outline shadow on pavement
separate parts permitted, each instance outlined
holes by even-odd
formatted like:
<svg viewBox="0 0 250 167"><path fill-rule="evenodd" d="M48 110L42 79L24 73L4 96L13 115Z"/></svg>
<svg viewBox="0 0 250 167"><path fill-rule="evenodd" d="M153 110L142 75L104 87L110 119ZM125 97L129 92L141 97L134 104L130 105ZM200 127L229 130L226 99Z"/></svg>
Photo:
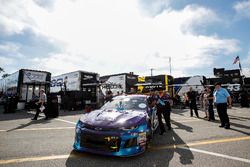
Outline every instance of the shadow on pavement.
<svg viewBox="0 0 250 167"><path fill-rule="evenodd" d="M184 113L188 112L189 114L190 110L188 109L179 109L173 108L172 111L172 113L177 114L182 116L186 115Z"/></svg>
<svg viewBox="0 0 250 167"><path fill-rule="evenodd" d="M157 148L157 145L151 147L144 153L140 155L133 157L115 157L98 155L87 153L79 153L75 151L71 152L69 157L66 162L66 166L69 167L76 166L74 167L83 166L89 166L87 167L95 166L112 167L110 166L129 167L145 167L149 166L152 167L157 166L161 166L168 167L175 154L179 166L183 165L192 164L192 160L194 159L193 153L188 149L175 148L173 145L176 144L186 144L174 131L169 131L162 136L155 135L152 144L157 143L160 139L161 143L161 146ZM176 163L176 159L175 161L172 163ZM161 147L163 144L164 148Z"/></svg>
<svg viewBox="0 0 250 167"><path fill-rule="evenodd" d="M13 120L22 119L31 118L31 115L27 114L28 113L24 110L20 111L22 110L18 111L14 112L16 113L11 113L3 114L3 112L0 113L0 121L6 121Z"/></svg>
<svg viewBox="0 0 250 167"><path fill-rule="evenodd" d="M19 124L21 125L17 127L6 131L7 132L9 132L14 131L19 129L23 129L31 125L38 124L46 124L50 122L50 120L45 120L41 119L39 120L31 121L26 124Z"/></svg>
<svg viewBox="0 0 250 167"><path fill-rule="evenodd" d="M4 121L15 120L22 119L31 118L34 116L31 114L35 114L35 110L29 110L31 111L23 110L16 110L15 113L3 113L4 111L0 106L0 121ZM65 112L61 110L59 113L59 117L62 116L70 116L82 114L86 113L83 111L65 111Z"/></svg>
<svg viewBox="0 0 250 167"><path fill-rule="evenodd" d="M240 120L241 121L245 121L250 120L250 118L238 116L233 115L229 115L230 119Z"/></svg>
<svg viewBox="0 0 250 167"><path fill-rule="evenodd" d="M231 128L228 130L232 130L246 135L250 135L250 133L248 132L243 131L238 129L233 128L233 127L245 129L250 129L250 126L248 126L232 122L231 120L230 122ZM218 124L218 126L220 125L220 121L219 118L214 121L209 121L210 123L214 123ZM237 119L232 119L231 115L229 119L232 120L236 120L240 121ZM199 118L202 119L205 121L207 121L207 119L203 118Z"/></svg>
<svg viewBox="0 0 250 167"><path fill-rule="evenodd" d="M174 129L180 129L188 131L186 132L191 132L192 133L193 132L193 128L191 127L180 123L172 120L172 123L178 127Z"/></svg>
<svg viewBox="0 0 250 167"><path fill-rule="evenodd" d="M236 129L231 127L230 130L232 130L246 135L250 136L250 133L242 131L243 130Z"/></svg>

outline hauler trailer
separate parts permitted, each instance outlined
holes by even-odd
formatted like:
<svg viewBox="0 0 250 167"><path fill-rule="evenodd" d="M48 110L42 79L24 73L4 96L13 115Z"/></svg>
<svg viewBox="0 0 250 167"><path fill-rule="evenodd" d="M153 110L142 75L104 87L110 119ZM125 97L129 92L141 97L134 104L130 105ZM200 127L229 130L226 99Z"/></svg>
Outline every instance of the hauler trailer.
<svg viewBox="0 0 250 167"><path fill-rule="evenodd" d="M193 76L189 77L183 77L175 78L174 80L174 84L175 94L178 94L180 96L184 96L182 95L188 92L190 87L192 87L193 91L197 92L199 95L204 89L204 85L206 84L206 80L205 76Z"/></svg>
<svg viewBox="0 0 250 167"><path fill-rule="evenodd" d="M7 77L0 80L0 92L2 92L6 97L10 97L11 96L16 98L17 100L17 109L24 109L26 104L32 99L33 94L34 94L39 97L39 91L43 88L47 94L49 91L50 86L51 73L46 71L41 71L26 69L20 69L20 70L12 74Z"/></svg>
<svg viewBox="0 0 250 167"><path fill-rule="evenodd" d="M116 95L124 93L127 94L127 93L131 93L131 89L134 88L134 89L136 88L135 85L137 83L137 79L138 75L134 75L131 71L131 73L124 73L111 75L101 76L100 79L100 85L101 91L105 96L107 92L110 91L114 94L112 95Z"/></svg>
<svg viewBox="0 0 250 167"><path fill-rule="evenodd" d="M244 87L248 94L249 96L250 94L250 77L246 77L248 78L244 78ZM250 99L249 98L249 100L250 100Z"/></svg>
<svg viewBox="0 0 250 167"><path fill-rule="evenodd" d="M57 94L61 99L61 105L62 109L73 110L83 109L87 106L85 105L91 106L95 108L98 102L98 90L99 78L99 74L91 72L81 71L75 71L56 76L52 76L50 87L50 90L51 94Z"/></svg>
<svg viewBox="0 0 250 167"><path fill-rule="evenodd" d="M170 75L158 75L156 76L139 76L138 79L138 83L136 84L137 88L137 92L139 93L146 94L150 93L150 91L159 91L160 93L165 90L169 92L172 97L174 97L173 80L174 80L172 76Z"/></svg>
<svg viewBox="0 0 250 167"><path fill-rule="evenodd" d="M250 104L250 77L246 77L248 78L244 78L244 84L243 91L242 92L246 93L246 97L248 100L248 104Z"/></svg>
<svg viewBox="0 0 250 167"><path fill-rule="evenodd" d="M206 84L213 87L216 82L220 82L222 85L222 87L226 88L229 92L232 97L234 103L239 103L239 96L243 89L243 80L241 76L220 76L222 77L211 78L207 78L206 80Z"/></svg>

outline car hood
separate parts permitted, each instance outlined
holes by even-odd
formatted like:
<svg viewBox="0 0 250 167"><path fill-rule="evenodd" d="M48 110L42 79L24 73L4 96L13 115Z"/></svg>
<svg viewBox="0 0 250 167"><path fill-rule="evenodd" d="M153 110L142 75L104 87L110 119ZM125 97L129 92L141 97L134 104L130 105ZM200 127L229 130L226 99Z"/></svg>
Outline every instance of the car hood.
<svg viewBox="0 0 250 167"><path fill-rule="evenodd" d="M95 127L108 128L121 128L121 127L125 128L129 128L133 126L135 126L142 123L146 120L147 115L146 111L126 110L112 110L104 109L102 110L96 110L82 116L80 120L85 124Z"/></svg>

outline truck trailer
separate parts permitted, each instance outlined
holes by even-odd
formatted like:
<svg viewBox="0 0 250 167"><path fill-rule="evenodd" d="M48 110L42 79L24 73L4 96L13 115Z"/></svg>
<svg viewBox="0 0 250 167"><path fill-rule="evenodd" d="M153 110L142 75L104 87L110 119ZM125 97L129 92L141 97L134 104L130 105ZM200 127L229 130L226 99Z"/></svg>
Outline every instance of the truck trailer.
<svg viewBox="0 0 250 167"><path fill-rule="evenodd" d="M10 98L8 97L13 97L16 99L17 103L17 109L24 109L26 104L31 100L34 95L39 96L40 89L44 89L47 94L49 91L50 86L51 73L46 71L42 71L26 69L20 69L20 70L0 80L0 91L5 97Z"/></svg>
<svg viewBox="0 0 250 167"><path fill-rule="evenodd" d="M98 103L98 96L99 78L99 74L91 72L83 71L78 70L80 71L76 71L63 74L56 76L52 76L50 87L50 90L51 94L55 94L59 97L62 109L72 110L76 110L83 109L87 106L92 106L92 109L96 107Z"/></svg>
<svg viewBox="0 0 250 167"><path fill-rule="evenodd" d="M137 88L137 92L140 93L144 94L148 94L152 91L157 91L161 94L164 91L168 91L171 96L174 97L174 93L173 84L174 78L170 75L157 75L155 76L142 76L138 77L138 83L136 84Z"/></svg>
<svg viewBox="0 0 250 167"><path fill-rule="evenodd" d="M132 93L131 90L136 88L135 84L137 83L137 79L138 75L134 75L133 73L120 73L122 74L118 74L102 76L100 78L100 84L101 94L102 92L105 96L109 90L110 91L111 91L113 95L125 94Z"/></svg>

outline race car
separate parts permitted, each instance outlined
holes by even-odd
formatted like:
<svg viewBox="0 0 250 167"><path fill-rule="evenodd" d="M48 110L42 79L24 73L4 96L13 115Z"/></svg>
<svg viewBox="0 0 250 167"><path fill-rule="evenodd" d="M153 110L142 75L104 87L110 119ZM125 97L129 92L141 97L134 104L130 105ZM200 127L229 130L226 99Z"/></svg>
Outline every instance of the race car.
<svg viewBox="0 0 250 167"><path fill-rule="evenodd" d="M155 107L149 108L146 95L123 95L115 97L110 101L105 104L101 109L92 111L92 112L84 114L79 120L76 125L75 132L75 141L73 146L76 151L84 152L88 152L98 154L114 156L132 156L137 155L143 153L146 149L148 144L152 138L154 133L158 127L158 120L156 115L156 111Z"/></svg>

